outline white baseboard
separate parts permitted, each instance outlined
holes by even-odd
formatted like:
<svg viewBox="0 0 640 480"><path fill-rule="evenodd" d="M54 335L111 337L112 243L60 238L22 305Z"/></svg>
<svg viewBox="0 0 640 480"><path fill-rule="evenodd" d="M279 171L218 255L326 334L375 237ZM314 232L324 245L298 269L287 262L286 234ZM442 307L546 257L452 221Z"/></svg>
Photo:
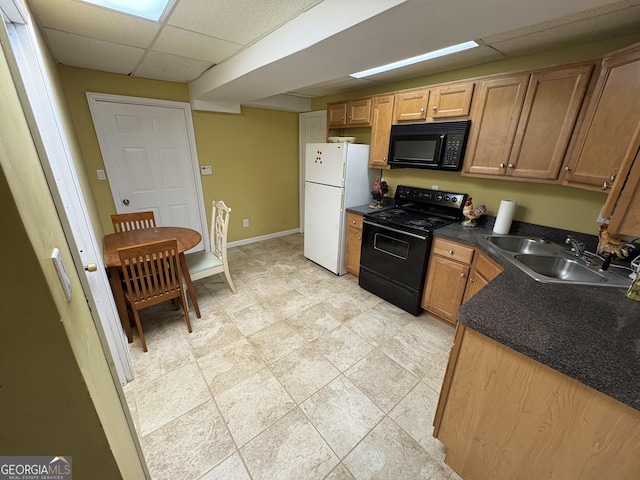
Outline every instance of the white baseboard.
<svg viewBox="0 0 640 480"><path fill-rule="evenodd" d="M302 231L299 228L295 229L279 232L251 238L241 240L227 243L227 248L232 248L238 246L245 245L271 239L289 235L299 233Z"/></svg>

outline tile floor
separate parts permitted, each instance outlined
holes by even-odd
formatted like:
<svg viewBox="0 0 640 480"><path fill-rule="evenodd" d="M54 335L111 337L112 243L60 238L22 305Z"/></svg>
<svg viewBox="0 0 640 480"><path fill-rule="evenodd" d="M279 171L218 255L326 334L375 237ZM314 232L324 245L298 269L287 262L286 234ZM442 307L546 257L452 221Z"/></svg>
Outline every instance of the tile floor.
<svg viewBox="0 0 640 480"><path fill-rule="evenodd" d="M415 317L360 289L354 276L338 277L303 258L301 233L229 249L230 265L237 292L234 296L219 275L196 282L202 318L191 317L194 333L188 334L182 315L166 304L142 311L149 352L143 353L138 338L131 347L136 379L124 387L152 479L245 480L450 479L460 478L444 463L444 448L432 435L432 422L454 329L425 314Z"/></svg>

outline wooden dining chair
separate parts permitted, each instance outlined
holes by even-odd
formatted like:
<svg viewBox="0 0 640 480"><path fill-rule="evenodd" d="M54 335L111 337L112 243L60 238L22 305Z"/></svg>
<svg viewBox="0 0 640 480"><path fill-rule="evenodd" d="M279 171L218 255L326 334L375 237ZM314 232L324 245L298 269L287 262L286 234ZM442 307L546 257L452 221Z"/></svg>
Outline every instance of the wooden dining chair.
<svg viewBox="0 0 640 480"><path fill-rule="evenodd" d="M118 249L123 275L124 282L126 286L124 293L125 299L131 310L145 352L147 352L147 347L138 311L156 304L169 300L177 299L183 310L189 333L192 331L184 288L182 282L181 266L176 239L171 239L126 248Z"/></svg>
<svg viewBox="0 0 640 480"><path fill-rule="evenodd" d="M229 218L231 210L222 200L212 202L212 215L210 235L210 251L204 251L187 254L185 255L188 268L192 281L196 280L217 274L224 273L227 281L232 292L236 294L236 290L231 278L228 264L227 249L227 237Z"/></svg>
<svg viewBox="0 0 640 480"><path fill-rule="evenodd" d="M117 233L125 231L135 230L156 227L155 219L153 211L144 211L139 212L120 214L115 214L111 215L114 232Z"/></svg>

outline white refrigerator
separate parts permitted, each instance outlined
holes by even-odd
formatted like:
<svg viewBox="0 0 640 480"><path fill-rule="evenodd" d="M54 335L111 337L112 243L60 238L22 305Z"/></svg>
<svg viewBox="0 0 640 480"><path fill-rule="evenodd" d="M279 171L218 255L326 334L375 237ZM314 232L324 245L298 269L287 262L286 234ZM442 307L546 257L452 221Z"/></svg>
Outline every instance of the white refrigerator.
<svg viewBox="0 0 640 480"><path fill-rule="evenodd" d="M346 228L346 209L370 203L371 193L377 172L368 168L369 145L342 143L308 143L306 146L305 168L304 253L305 257L338 275L347 274L344 263Z"/></svg>

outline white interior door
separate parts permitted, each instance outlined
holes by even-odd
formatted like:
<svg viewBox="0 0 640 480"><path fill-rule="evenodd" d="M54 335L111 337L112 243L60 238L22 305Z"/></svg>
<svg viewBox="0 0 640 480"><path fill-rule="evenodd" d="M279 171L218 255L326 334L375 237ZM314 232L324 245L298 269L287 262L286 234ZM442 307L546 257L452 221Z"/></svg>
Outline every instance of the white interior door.
<svg viewBox="0 0 640 480"><path fill-rule="evenodd" d="M149 210L154 211L157 225L186 227L199 231L203 236L203 241L189 251L196 251L205 249L207 225L204 213L204 202L198 188L201 184L197 159L189 131L190 111L187 104L176 102L160 102L156 105L144 105L130 102L145 100L128 98L124 101L114 98L106 98L102 95L88 94L92 115L117 211L123 213Z"/></svg>
<svg viewBox="0 0 640 480"><path fill-rule="evenodd" d="M74 295L85 295L99 334L105 346L105 355L111 359L120 383L124 384L133 379L133 371L126 337L124 333L103 264L101 242L96 238L69 149L59 111L44 64L36 44L35 36L30 25L9 25L0 31L0 39L4 45L11 44L5 52L12 61L11 69L42 165L65 232L78 274L83 286L83 292L73 292ZM84 265L95 264L98 268L92 272L85 271ZM10 41L4 41L5 31Z"/></svg>
<svg viewBox="0 0 640 480"><path fill-rule="evenodd" d="M325 142L327 133L326 128L326 110L321 111L307 112L299 114L299 155L300 183L299 187L300 219L300 231L304 232L305 189L304 187L305 179L305 153L306 143L318 143Z"/></svg>

